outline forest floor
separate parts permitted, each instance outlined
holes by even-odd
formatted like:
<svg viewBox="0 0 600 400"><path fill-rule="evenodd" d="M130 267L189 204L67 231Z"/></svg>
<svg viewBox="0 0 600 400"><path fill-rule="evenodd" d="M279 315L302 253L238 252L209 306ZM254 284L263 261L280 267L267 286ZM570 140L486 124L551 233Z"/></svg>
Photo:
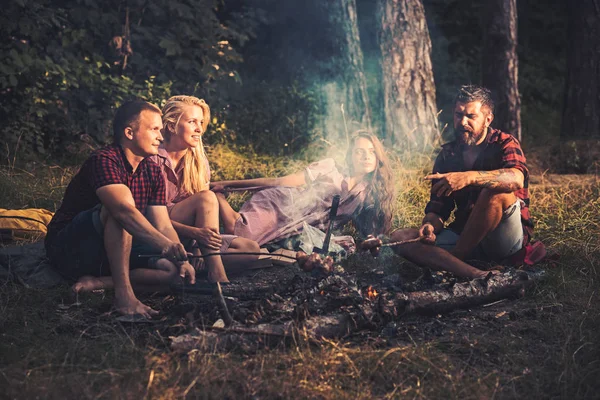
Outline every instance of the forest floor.
<svg viewBox="0 0 600 400"><path fill-rule="evenodd" d="M154 322L138 324L119 322L111 310L112 293L82 295L80 306L72 306L67 285L49 289L29 289L12 282L0 282L0 398L284 398L289 399L446 398L468 399L495 398L595 398L600 388L600 306L598 288L600 269L600 189L597 175L557 175L538 173L531 177L532 214L536 222L536 234L558 258L540 263L547 274L522 298L430 316L408 315L398 320L392 329L356 331L340 339L314 339L300 334L286 340L258 341L255 346L234 346L227 349L204 346L182 352L171 348L172 337L193 331L203 313L190 312L189 303L199 299L165 295L144 296L144 301L162 311ZM0 169L0 203L3 208L44 207L54 211L74 170L40 165L28 172L13 168ZM422 211L427 191L426 183L419 178L428 166L395 171L403 187L398 201L403 204L395 225L414 223ZM414 266L397 259L385 271L393 270L409 280L419 276ZM357 258L347 270L366 268L364 258ZM217 316L209 312L202 323L210 324Z"/></svg>

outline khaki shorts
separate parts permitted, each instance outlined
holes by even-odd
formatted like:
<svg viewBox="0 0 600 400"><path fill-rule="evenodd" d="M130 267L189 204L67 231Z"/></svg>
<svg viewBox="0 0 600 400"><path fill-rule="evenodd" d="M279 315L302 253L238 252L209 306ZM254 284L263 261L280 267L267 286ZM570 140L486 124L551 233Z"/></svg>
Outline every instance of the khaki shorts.
<svg viewBox="0 0 600 400"><path fill-rule="evenodd" d="M521 200L519 199L504 212L502 218L497 228L491 232L484 238L467 259L474 259L500 261L516 253L523 247L524 239L523 228L521 220ZM445 228L440 233L436 235L436 246L449 251L455 247L460 235L450 229Z"/></svg>

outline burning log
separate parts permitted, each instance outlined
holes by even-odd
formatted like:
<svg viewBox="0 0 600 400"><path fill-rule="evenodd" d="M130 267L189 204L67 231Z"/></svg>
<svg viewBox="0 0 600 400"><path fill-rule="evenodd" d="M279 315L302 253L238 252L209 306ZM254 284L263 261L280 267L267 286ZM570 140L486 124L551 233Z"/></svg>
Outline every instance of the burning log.
<svg viewBox="0 0 600 400"><path fill-rule="evenodd" d="M377 297L379 294L370 284L366 292L367 298L372 300L377 298Z"/></svg>

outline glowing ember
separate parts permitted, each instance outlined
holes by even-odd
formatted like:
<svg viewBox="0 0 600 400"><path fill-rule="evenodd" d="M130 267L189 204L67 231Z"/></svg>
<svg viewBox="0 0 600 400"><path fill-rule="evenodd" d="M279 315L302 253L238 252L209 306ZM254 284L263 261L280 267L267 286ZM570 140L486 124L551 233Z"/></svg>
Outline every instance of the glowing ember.
<svg viewBox="0 0 600 400"><path fill-rule="evenodd" d="M375 299L379 294L376 290L371 287L373 286L369 286L367 290L367 297L370 299Z"/></svg>

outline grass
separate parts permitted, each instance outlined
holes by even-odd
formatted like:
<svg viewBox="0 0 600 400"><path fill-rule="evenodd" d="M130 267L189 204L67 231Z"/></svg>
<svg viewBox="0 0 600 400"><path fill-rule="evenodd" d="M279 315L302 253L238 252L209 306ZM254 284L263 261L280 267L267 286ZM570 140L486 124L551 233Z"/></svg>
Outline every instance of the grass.
<svg viewBox="0 0 600 400"><path fill-rule="evenodd" d="M201 349L182 354L170 350L168 337L188 331L185 312L171 296L146 299L163 310L162 321L148 325L119 324L109 313L111 294L86 296L81 307L62 309L59 305L68 303L68 288L30 289L6 281L0 287L0 397L5 398L285 398L295 399L446 398L595 398L600 388L600 307L598 285L600 269L600 190L597 184L566 184L561 187L532 186L532 213L537 223L536 236L561 258L543 263L549 277L525 298L485 309L461 311L437 317L407 317L398 323L395 333L389 335L361 332L339 341L310 342L301 337L291 343L222 352ZM74 170L39 165L31 173L8 168L0 170L0 204L5 208L40 207L55 209ZM427 185L421 178L431 166L430 158L401 155L394 158L399 193L395 226L418 224L427 196ZM211 148L211 156L216 161L214 179L282 174L296 170L302 162L240 156L225 147Z"/></svg>

